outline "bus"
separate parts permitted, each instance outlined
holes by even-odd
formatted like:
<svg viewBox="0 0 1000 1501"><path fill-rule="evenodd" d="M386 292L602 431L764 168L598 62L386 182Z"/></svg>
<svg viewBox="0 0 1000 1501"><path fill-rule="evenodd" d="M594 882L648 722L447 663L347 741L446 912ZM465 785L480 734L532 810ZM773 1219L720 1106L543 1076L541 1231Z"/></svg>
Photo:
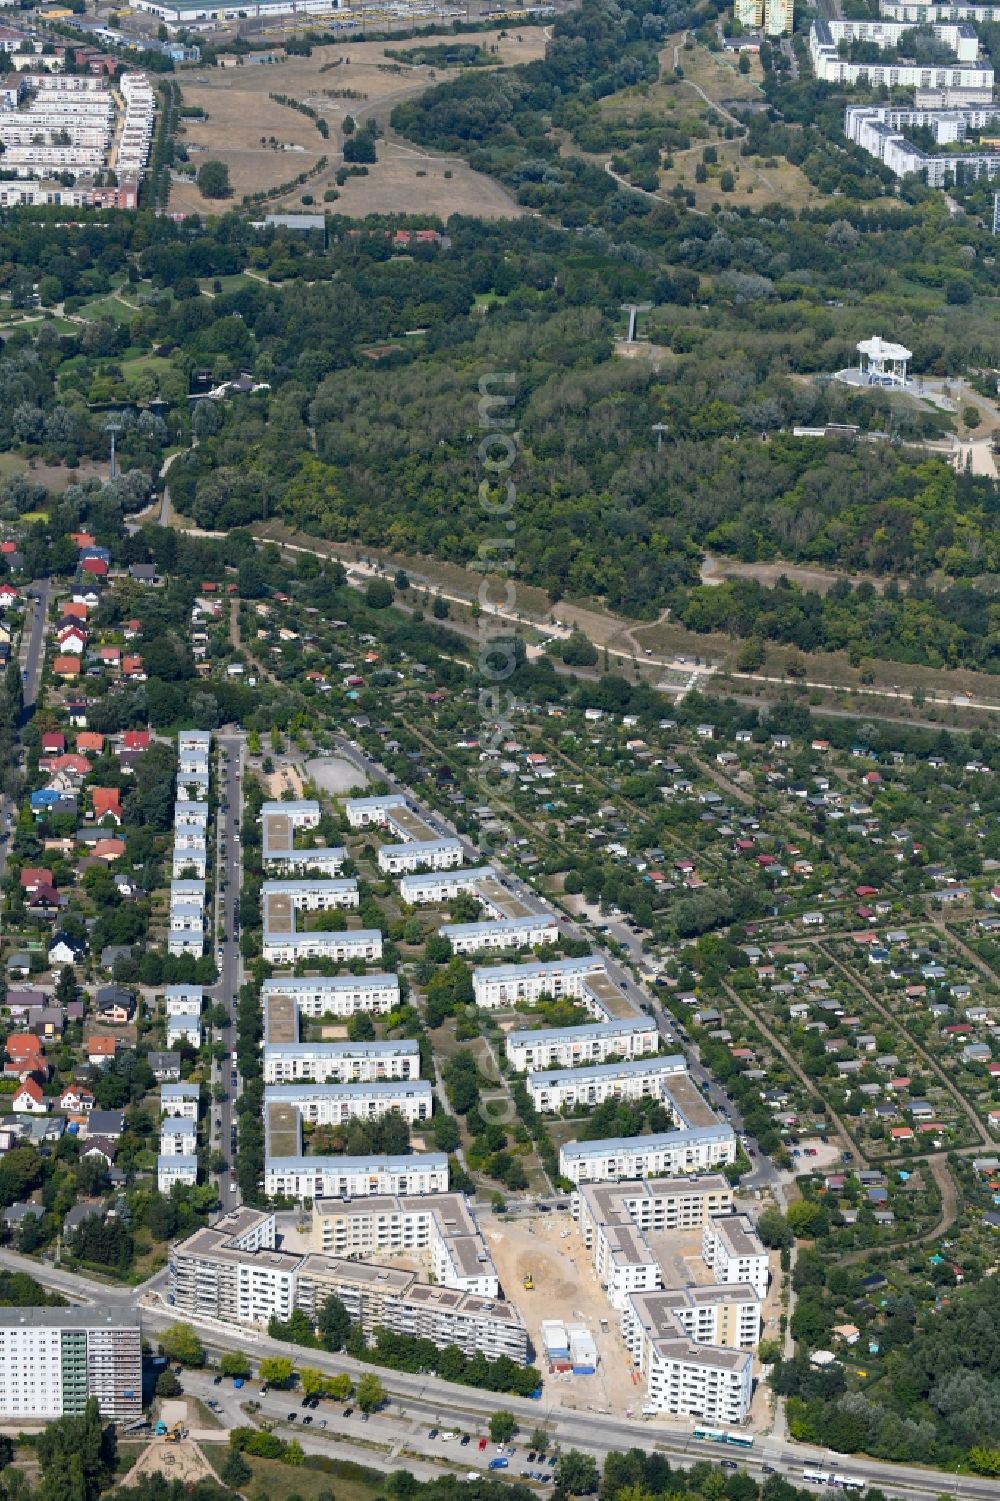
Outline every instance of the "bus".
<svg viewBox="0 0 1000 1501"><path fill-rule="evenodd" d="M754 1437L740 1432L731 1431L726 1434L725 1438L726 1444L746 1450L752 1449L754 1442Z"/></svg>
<svg viewBox="0 0 1000 1501"><path fill-rule="evenodd" d="M696 1427L694 1431L693 1437L698 1440L722 1443L727 1442L727 1436L724 1431L700 1427Z"/></svg>
<svg viewBox="0 0 1000 1501"><path fill-rule="evenodd" d="M832 1488L843 1489L850 1492L860 1492L865 1488L866 1482L863 1478L818 1470L810 1469L804 1469L802 1478L807 1482Z"/></svg>

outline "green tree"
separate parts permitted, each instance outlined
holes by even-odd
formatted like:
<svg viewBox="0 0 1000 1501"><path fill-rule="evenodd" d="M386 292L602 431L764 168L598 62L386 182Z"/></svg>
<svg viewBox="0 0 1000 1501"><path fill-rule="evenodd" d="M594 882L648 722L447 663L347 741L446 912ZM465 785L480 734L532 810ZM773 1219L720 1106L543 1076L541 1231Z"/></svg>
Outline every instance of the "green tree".
<svg viewBox="0 0 1000 1501"><path fill-rule="evenodd" d="M220 1363L220 1370L224 1377L244 1377L249 1376L251 1368L249 1358L241 1352L231 1351L223 1354Z"/></svg>
<svg viewBox="0 0 1000 1501"><path fill-rule="evenodd" d="M197 186L203 197L214 199L228 198L232 192L228 167L221 161L210 159L202 164L197 175Z"/></svg>
<svg viewBox="0 0 1000 1501"><path fill-rule="evenodd" d="M95 1501L110 1480L114 1470L115 1448L114 1428L102 1428L97 1399L89 1398L82 1416L64 1416L45 1427L36 1439L36 1451L42 1473L42 1483L36 1494L39 1501Z"/></svg>
<svg viewBox="0 0 1000 1501"><path fill-rule="evenodd" d="M205 1351L199 1337L193 1327L186 1323L177 1323L170 1326L161 1336L161 1346L167 1358L185 1366L198 1367L205 1363Z"/></svg>
<svg viewBox="0 0 1000 1501"><path fill-rule="evenodd" d="M260 1375L262 1383L279 1388L287 1388L291 1383L293 1372L293 1365L291 1360L285 1357L266 1357L261 1360L260 1367Z"/></svg>
<svg viewBox="0 0 1000 1501"><path fill-rule="evenodd" d="M180 1381L172 1368L168 1366L158 1375L156 1383L156 1396L170 1398L180 1395L183 1389Z"/></svg>
<svg viewBox="0 0 1000 1501"><path fill-rule="evenodd" d="M500 1409L490 1416L489 1429L490 1438L496 1443L507 1443L512 1439L518 1430L518 1424L513 1414L508 1411Z"/></svg>
<svg viewBox="0 0 1000 1501"><path fill-rule="evenodd" d="M368 581L365 593L365 601L369 608L377 610L388 608L393 602L393 589L386 580L375 578Z"/></svg>
<svg viewBox="0 0 1000 1501"><path fill-rule="evenodd" d="M231 1448L220 1466L220 1477L224 1484L234 1490L238 1490L246 1484L252 1477L252 1470L238 1449Z"/></svg>
<svg viewBox="0 0 1000 1501"><path fill-rule="evenodd" d="M372 1373L366 1373L359 1379L356 1395L357 1402L362 1411L366 1413L371 1413L375 1411L384 1403L386 1394L383 1384L379 1377Z"/></svg>
<svg viewBox="0 0 1000 1501"><path fill-rule="evenodd" d="M321 1340L324 1348L329 1351L334 1352L343 1348L350 1333L351 1321L345 1305L338 1297L330 1296L324 1300L319 1312L318 1327Z"/></svg>
<svg viewBox="0 0 1000 1501"><path fill-rule="evenodd" d="M557 1483L561 1489L573 1495L589 1495L597 1490L600 1477L596 1459L573 1448L560 1454L556 1470Z"/></svg>

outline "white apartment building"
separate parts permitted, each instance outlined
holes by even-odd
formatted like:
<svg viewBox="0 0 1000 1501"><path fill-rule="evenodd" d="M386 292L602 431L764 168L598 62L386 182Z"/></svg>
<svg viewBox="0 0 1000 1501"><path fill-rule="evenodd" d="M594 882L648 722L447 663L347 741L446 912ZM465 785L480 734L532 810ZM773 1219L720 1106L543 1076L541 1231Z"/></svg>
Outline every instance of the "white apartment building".
<svg viewBox="0 0 1000 1501"><path fill-rule="evenodd" d="M177 1011L167 1017L166 1025L167 1050L178 1047L182 1042L187 1042L194 1048L200 1048L203 1040L203 1031L200 1011L200 1010Z"/></svg>
<svg viewBox="0 0 1000 1501"><path fill-rule="evenodd" d="M579 1002L596 1021L612 1021L637 1015L637 1008L611 978L599 956L588 956L581 958L530 961L522 964L507 964L475 968L473 975L474 994L477 1005L486 1009L534 1002L546 995L554 999L566 997Z"/></svg>
<svg viewBox="0 0 1000 1501"><path fill-rule="evenodd" d="M182 849L175 847L172 854L171 871L171 876L175 879L188 875L192 875L200 879L205 879L207 872L207 847L199 850L189 845Z"/></svg>
<svg viewBox="0 0 1000 1501"><path fill-rule="evenodd" d="M196 1151L197 1132L196 1123L189 1118L181 1117L166 1117L161 1121L160 1136L160 1151L165 1156L193 1156Z"/></svg>
<svg viewBox="0 0 1000 1501"><path fill-rule="evenodd" d="M168 930L167 941L168 953L173 957L178 957L189 953L195 957L201 957L204 951L204 944L203 935L190 927L180 925L176 928L172 927Z"/></svg>
<svg viewBox="0 0 1000 1501"><path fill-rule="evenodd" d="M671 1076L686 1072L686 1061L682 1055L656 1055L650 1057L575 1069L529 1073L527 1087L534 1108L543 1113L556 1113L564 1108L593 1107L609 1099L634 1100L649 1096L658 1097L662 1095L664 1081Z"/></svg>
<svg viewBox="0 0 1000 1501"><path fill-rule="evenodd" d="M838 47L841 42L864 41L886 48L896 48L902 36L912 29L913 24L884 18L873 20L839 19L825 19L831 42ZM932 24L931 30L936 39L953 52L961 62L974 62L979 54L979 42L974 27L963 21Z"/></svg>
<svg viewBox="0 0 1000 1501"><path fill-rule="evenodd" d="M702 1177L639 1180L585 1185L573 1191L572 1211L593 1261L594 1269L613 1307L621 1310L630 1291L653 1290L662 1286L662 1273L647 1237L695 1230L707 1224L713 1215L728 1213L733 1205L733 1189L721 1174L709 1174Z"/></svg>
<svg viewBox="0 0 1000 1501"><path fill-rule="evenodd" d="M505 919L489 919L478 922L441 925L440 934L447 938L455 954L472 954L492 951L498 952L556 942L559 936L558 923L553 916L541 914L533 914Z"/></svg>
<svg viewBox="0 0 1000 1501"><path fill-rule="evenodd" d="M161 1154L157 1158L157 1184L160 1194L168 1194L175 1183L190 1186L197 1184L197 1156L190 1154Z"/></svg>
<svg viewBox="0 0 1000 1501"><path fill-rule="evenodd" d="M378 930L349 930L341 932L306 932L296 933L293 918L286 931L265 928L262 955L270 963L281 965L293 965L304 959L326 959L340 963L356 959L372 962L382 958L382 933Z"/></svg>
<svg viewBox="0 0 1000 1501"><path fill-rule="evenodd" d="M294 911L323 911L356 909L359 904L358 882L353 878L329 879L300 878L296 879L265 881L262 886L262 898L265 908L265 923L269 901L286 898Z"/></svg>
<svg viewBox="0 0 1000 1501"><path fill-rule="evenodd" d="M0 1309L0 1421L7 1423L48 1423L64 1415L81 1415L89 1398L96 1397L103 1420L125 1422L142 1417L142 1352L139 1314L130 1310L101 1310L95 1307L56 1308L15 1306Z"/></svg>
<svg viewBox="0 0 1000 1501"><path fill-rule="evenodd" d="M196 1122L199 1118L200 1096L200 1087L196 1084L183 1082L163 1083L160 1088L160 1104L161 1114L166 1117Z"/></svg>
<svg viewBox="0 0 1000 1501"><path fill-rule="evenodd" d="M209 806L207 802L190 801L186 802L177 801L174 805L174 824L175 834L186 829L198 830L204 835L207 831L209 815Z"/></svg>
<svg viewBox="0 0 1000 1501"><path fill-rule="evenodd" d="M736 1213L707 1219L704 1226L702 1252L704 1262L719 1284L747 1284L753 1287L761 1301L766 1297L769 1281L769 1267L768 1254L748 1216Z"/></svg>
<svg viewBox="0 0 1000 1501"><path fill-rule="evenodd" d="M349 799L344 807L349 825L353 830L374 827L387 829L396 835L399 841L410 843L421 843L435 840L439 837L437 832L403 793L397 792L365 798Z"/></svg>
<svg viewBox="0 0 1000 1501"><path fill-rule="evenodd" d="M993 68L980 61L957 61L947 64L930 64L915 62L899 62L888 59L875 63L853 63L841 57L830 28L833 23L818 19L811 24L809 39L810 55L815 74L822 81L855 85L862 81L875 88L914 88L922 90L955 91L976 96L969 102L977 102L981 96L988 100L992 95L994 76Z"/></svg>
<svg viewBox="0 0 1000 1501"><path fill-rule="evenodd" d="M322 1199L314 1201L311 1238L313 1250L338 1258L361 1258L392 1252L410 1255L423 1248L431 1251L431 1272L437 1284L491 1298L499 1297L499 1278L466 1196L451 1193L416 1197L379 1196L353 1201Z"/></svg>
<svg viewBox="0 0 1000 1501"><path fill-rule="evenodd" d="M698 1343L686 1335L676 1314L684 1296L667 1292L638 1292L630 1295L622 1314L622 1332L637 1371L646 1379L646 1405L679 1416L699 1418L705 1422L728 1428L742 1424L748 1417L752 1395L752 1354L747 1350ZM719 1289L703 1289L711 1295Z"/></svg>
<svg viewBox="0 0 1000 1501"><path fill-rule="evenodd" d="M182 1316L216 1320L221 1324L266 1325L272 1316L286 1322L295 1308L295 1276L303 1257L276 1249L274 1216L243 1207L222 1218L214 1227L202 1229L170 1249L168 1302Z"/></svg>
<svg viewBox="0 0 1000 1501"><path fill-rule="evenodd" d="M301 800L293 802L266 802L262 805L260 819L262 827L262 861L266 868L276 867L287 872L300 871L330 877L338 875L346 859L346 850L339 846L322 846L315 848L295 848L295 835L298 830L314 830L320 822L320 804L314 800Z"/></svg>
<svg viewBox="0 0 1000 1501"><path fill-rule="evenodd" d="M461 865L464 855L463 845L459 839L443 837L429 840L382 845L377 851L377 862L380 870L388 874L398 875L425 870L445 870Z"/></svg>
<svg viewBox="0 0 1000 1501"><path fill-rule="evenodd" d="M402 1156L349 1158L337 1156L325 1157L292 1156L286 1157L266 1157L264 1191L268 1197L281 1197L299 1201L333 1197L359 1197L374 1194L408 1195L447 1192L449 1184L448 1158L443 1152Z"/></svg>
<svg viewBox="0 0 1000 1501"><path fill-rule="evenodd" d="M325 1016L347 1018L363 1011L373 1014L386 1014L399 1005L399 982L396 974L369 974L326 977L291 977L265 980L262 989L262 1002L265 1014L264 1036L268 1037L267 1014L271 1003L285 1002L294 1007L297 1014L317 1018Z"/></svg>
<svg viewBox="0 0 1000 1501"><path fill-rule="evenodd" d="M297 1084L274 1085L265 1088L264 1105L265 1111L272 1105L293 1105L304 1121L314 1125L339 1125L355 1119L376 1121L391 1113L398 1113L411 1125L431 1119L433 1099L430 1081L414 1079L383 1083L333 1084Z"/></svg>
<svg viewBox="0 0 1000 1501"><path fill-rule="evenodd" d="M576 1184L702 1172L736 1161L736 1139L731 1127L718 1122L712 1126L680 1130L633 1138L609 1138L596 1141L565 1143L560 1150L560 1174Z"/></svg>
<svg viewBox="0 0 1000 1501"><path fill-rule="evenodd" d="M417 1079L420 1071L419 1045L415 1040L273 1044L265 1044L263 1050L263 1074L266 1085L310 1079L318 1083L371 1083L394 1079Z"/></svg>
<svg viewBox="0 0 1000 1501"><path fill-rule="evenodd" d="M491 866L477 867L463 867L449 871L428 870L421 873L404 875L399 882L399 890L402 900L409 905L446 902L462 894L476 894L477 883L488 878L495 878L495 872Z"/></svg>
<svg viewBox="0 0 1000 1501"><path fill-rule="evenodd" d="M603 969L603 961L592 956L531 961L521 964L506 964L476 967L473 972L474 997L477 1006L486 1009L512 1006L519 1002L532 1003L546 996L556 999L566 996L578 999L583 980L596 969Z"/></svg>
<svg viewBox="0 0 1000 1501"><path fill-rule="evenodd" d="M942 22L964 21L986 23L1000 20L1000 5L955 3L939 3L935 0L880 0L880 13L884 18L906 23L910 26L919 26Z"/></svg>
<svg viewBox="0 0 1000 1501"><path fill-rule="evenodd" d="M655 1023L643 1015L618 1021L564 1028L525 1029L512 1031L504 1040L507 1060L519 1072L550 1069L554 1066L565 1069L589 1062L602 1062L613 1057L634 1058L658 1052L659 1036Z"/></svg>
<svg viewBox="0 0 1000 1501"><path fill-rule="evenodd" d="M492 1360L503 1354L523 1365L528 1360L527 1332L517 1309L502 1300L452 1286L420 1284L412 1271L323 1254L302 1255L275 1249L273 1217L245 1209L171 1247L168 1300L181 1316L208 1318L221 1323L266 1326L272 1316L286 1320L297 1307L315 1322L326 1298L337 1296L368 1339L381 1327L431 1340L439 1349L454 1343L468 1355L482 1353ZM469 1216L464 1206L457 1213Z"/></svg>
<svg viewBox="0 0 1000 1501"><path fill-rule="evenodd" d="M204 994L202 987L179 984L165 986L163 991L165 1012L167 1016L184 1015L200 1012L203 1006Z"/></svg>

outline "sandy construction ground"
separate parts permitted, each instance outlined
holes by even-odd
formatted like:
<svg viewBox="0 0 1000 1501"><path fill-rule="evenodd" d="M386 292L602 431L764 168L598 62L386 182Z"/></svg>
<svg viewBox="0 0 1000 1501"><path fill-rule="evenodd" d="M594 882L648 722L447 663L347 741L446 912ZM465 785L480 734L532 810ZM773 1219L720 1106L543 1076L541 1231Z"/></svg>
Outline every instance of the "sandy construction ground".
<svg viewBox="0 0 1000 1501"><path fill-rule="evenodd" d="M543 1320L553 1319L585 1325L598 1344L599 1368L595 1376L546 1375L546 1390L553 1401L566 1408L621 1414L640 1410L643 1386L635 1383L627 1352L617 1332L617 1317L598 1281L579 1231L568 1213L558 1212L528 1220L481 1213L479 1219L495 1262L506 1297L520 1308L536 1351L535 1360L545 1375L540 1329ZM534 1281L534 1291L525 1291L522 1280L529 1271Z"/></svg>
<svg viewBox="0 0 1000 1501"><path fill-rule="evenodd" d="M129 1471L128 1484L133 1487L141 1480L158 1472L170 1480L179 1480L190 1486L203 1478L214 1478L214 1473L197 1443L190 1439L170 1443L163 1437L151 1441L148 1447Z"/></svg>
<svg viewBox="0 0 1000 1501"><path fill-rule="evenodd" d="M404 64L385 55L389 43L347 42L315 49L310 57L281 58L278 63L184 72L181 83L184 106L201 106L207 118L183 120L181 140L195 166L208 159L222 160L229 168L235 202L246 194L273 189L313 167L320 156L328 156L330 167L267 205L270 210L302 208L302 193L311 195L319 208L341 162L343 120L348 114L361 122L373 117L385 131L394 106L459 71ZM392 212L447 216L451 213L470 213L505 218L523 212L504 190L487 177L471 171L461 160L427 157L404 142L382 140L378 160L366 177L348 178L331 210L352 215ZM519 27L504 38L493 32L463 34L461 41L496 48L497 66L506 67L542 56L545 43L543 27ZM220 211L224 204L203 199L194 183L174 182L170 199L171 212ZM310 118L269 98L272 93L287 95L315 109L329 123L329 138L323 139ZM399 50L435 43L434 37L395 44Z"/></svg>

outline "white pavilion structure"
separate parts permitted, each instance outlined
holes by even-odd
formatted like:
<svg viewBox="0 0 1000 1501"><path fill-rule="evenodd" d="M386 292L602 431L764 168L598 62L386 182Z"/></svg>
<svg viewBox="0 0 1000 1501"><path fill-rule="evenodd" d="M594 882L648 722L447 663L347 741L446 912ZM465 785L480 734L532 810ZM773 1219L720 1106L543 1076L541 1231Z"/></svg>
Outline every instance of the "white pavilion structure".
<svg viewBox="0 0 1000 1501"><path fill-rule="evenodd" d="M900 388L908 384L907 364L913 354L905 346L887 341L877 336L859 342L856 347L859 354L859 368L862 378L862 383L874 386Z"/></svg>

